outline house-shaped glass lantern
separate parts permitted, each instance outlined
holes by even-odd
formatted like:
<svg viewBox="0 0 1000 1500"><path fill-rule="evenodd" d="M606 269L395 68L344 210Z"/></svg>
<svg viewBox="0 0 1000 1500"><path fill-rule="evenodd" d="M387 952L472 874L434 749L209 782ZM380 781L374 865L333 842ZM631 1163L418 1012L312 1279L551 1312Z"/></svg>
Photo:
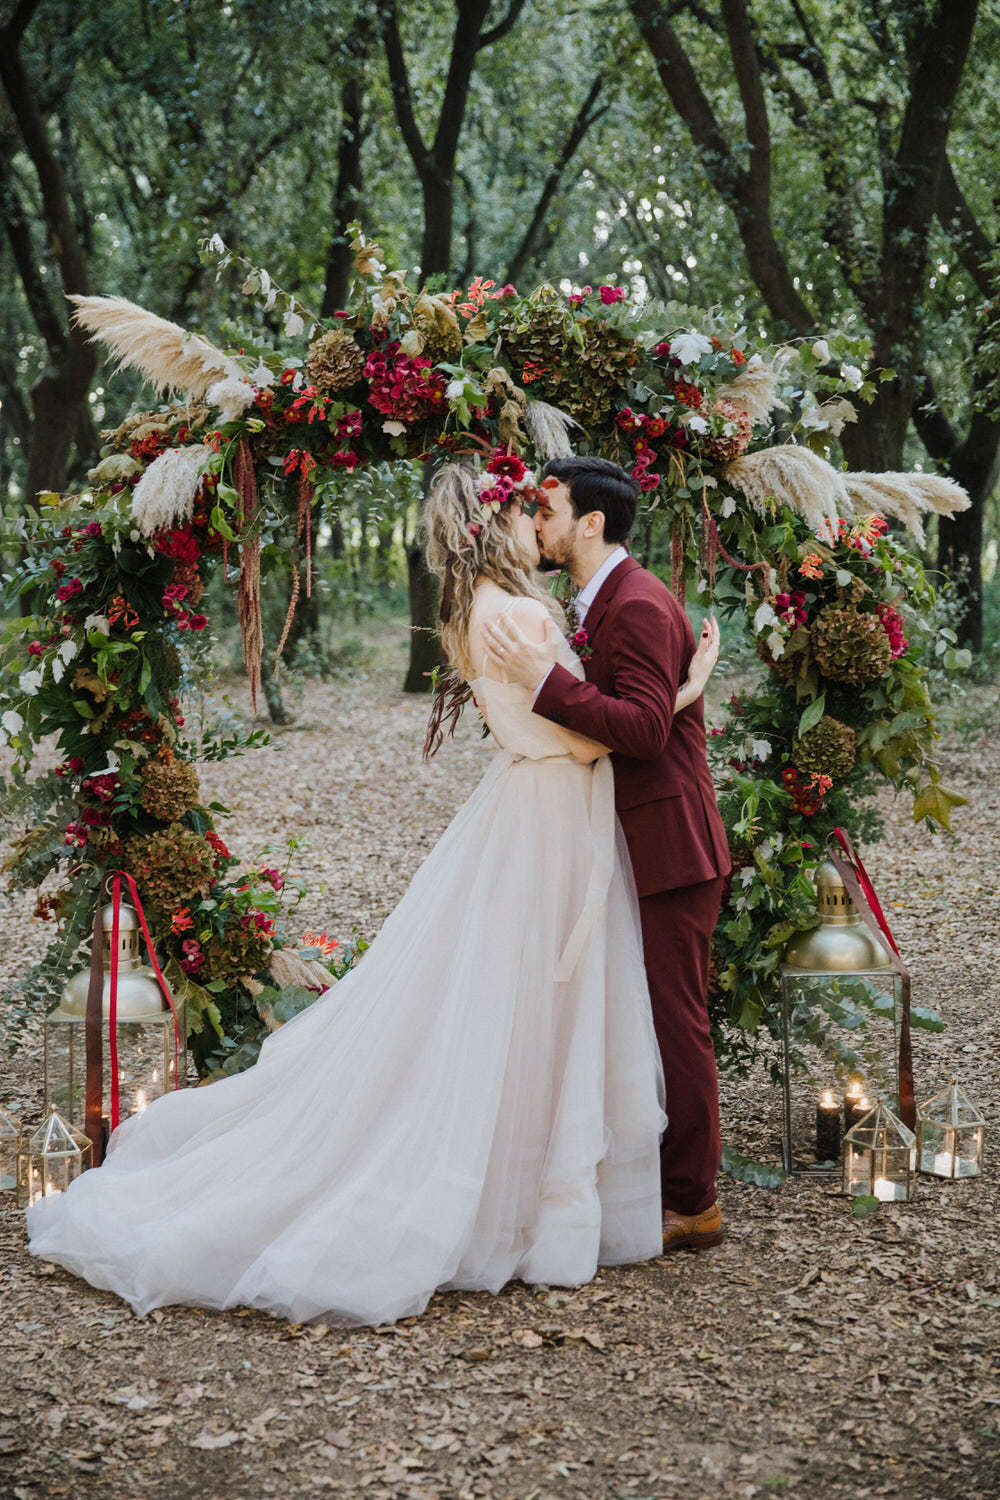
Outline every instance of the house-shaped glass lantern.
<svg viewBox="0 0 1000 1500"><path fill-rule="evenodd" d="M917 1140L919 1171L948 1180L979 1175L982 1165L985 1121L982 1114L959 1085L952 1079L947 1087L918 1109L917 1126Z"/></svg>
<svg viewBox="0 0 1000 1500"><path fill-rule="evenodd" d="M41 1197L65 1191L91 1162L91 1144L88 1138L66 1121L53 1109L46 1119L22 1146L18 1155L17 1176L17 1199L19 1207L28 1207Z"/></svg>
<svg viewBox="0 0 1000 1500"><path fill-rule="evenodd" d="M0 1107L0 1192L13 1190L16 1186L17 1176L17 1159L22 1143L22 1131L20 1122Z"/></svg>
<svg viewBox="0 0 1000 1500"><path fill-rule="evenodd" d="M872 1196L883 1201L906 1201L912 1197L916 1160L916 1135L881 1101L844 1136L842 1167L843 1192L851 1197Z"/></svg>
<svg viewBox="0 0 1000 1500"><path fill-rule="evenodd" d="M184 1083L186 1071L185 1030L181 1003L176 999L179 1032L175 1059L174 1019L162 995L153 970L142 963L140 926L135 909L123 903L119 910L119 940L116 1027L120 1116L142 1112L153 1099ZM86 1007L90 976L87 968L72 976L65 985L59 1007L44 1019L44 1055L45 1101L78 1127L86 1126ZM104 953L103 1018L107 1021L110 1010L110 977L113 907L109 904L103 909ZM105 1072L102 1114L110 1119L110 1081L108 1049L105 1041Z"/></svg>

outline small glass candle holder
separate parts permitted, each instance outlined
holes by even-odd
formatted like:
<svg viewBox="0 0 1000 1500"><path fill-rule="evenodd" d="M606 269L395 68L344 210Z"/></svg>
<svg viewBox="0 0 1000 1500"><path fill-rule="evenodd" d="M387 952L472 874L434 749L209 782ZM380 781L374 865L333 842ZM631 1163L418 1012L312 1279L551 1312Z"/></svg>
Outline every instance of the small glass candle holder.
<svg viewBox="0 0 1000 1500"><path fill-rule="evenodd" d="M918 1109L917 1130L917 1146L919 1169L922 1173L950 1180L980 1175L982 1165L985 1123L983 1115L953 1078L947 1087Z"/></svg>
<svg viewBox="0 0 1000 1500"><path fill-rule="evenodd" d="M844 1193L851 1197L872 1196L883 1201L907 1201L912 1197L916 1162L916 1136L883 1102L879 1102L844 1136L842 1178Z"/></svg>
<svg viewBox="0 0 1000 1500"><path fill-rule="evenodd" d="M17 1157L17 1177L18 1207L28 1208L41 1197L64 1191L90 1164L92 1153L90 1140L64 1120L54 1108L43 1123L22 1145Z"/></svg>

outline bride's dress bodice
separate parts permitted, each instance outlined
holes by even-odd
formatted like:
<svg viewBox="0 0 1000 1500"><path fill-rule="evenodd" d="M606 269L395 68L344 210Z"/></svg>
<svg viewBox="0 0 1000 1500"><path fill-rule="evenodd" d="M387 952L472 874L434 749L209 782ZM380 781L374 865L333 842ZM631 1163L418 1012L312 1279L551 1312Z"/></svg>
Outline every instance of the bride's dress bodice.
<svg viewBox="0 0 1000 1500"><path fill-rule="evenodd" d="M511 755L537 760L553 757L564 757L569 755L566 732L550 721L533 712L534 694L519 683L506 683L481 673L469 681L477 706L486 720L496 744ZM581 679L584 675L582 663L565 640L560 639L557 646L557 662ZM539 617L544 617L544 609L531 601L533 613L536 609ZM530 602L525 600L516 602L522 608Z"/></svg>

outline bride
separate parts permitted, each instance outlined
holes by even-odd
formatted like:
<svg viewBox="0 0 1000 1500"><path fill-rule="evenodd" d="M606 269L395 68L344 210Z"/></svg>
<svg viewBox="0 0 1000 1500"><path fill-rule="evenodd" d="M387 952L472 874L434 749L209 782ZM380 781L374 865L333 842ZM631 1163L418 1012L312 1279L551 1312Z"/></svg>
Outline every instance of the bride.
<svg viewBox="0 0 1000 1500"><path fill-rule="evenodd" d="M605 749L531 713L530 693L492 672L482 636L485 622L507 611L537 640L552 630L557 608L531 574L538 557L535 529L517 491L492 515L480 502L473 471L453 463L440 474L427 503L428 560L441 581L443 645L492 731L496 748L487 772L420 869L359 966L265 1042L257 1065L240 1075L167 1095L115 1131L106 1164L28 1210L31 1252L127 1299L138 1314L171 1303L220 1308L246 1304L297 1321L379 1324L421 1312L437 1288L498 1289L509 1280L574 1286L592 1278L598 1265L642 1261L662 1251L658 1143L664 1124L661 1069L644 976L636 899L622 836L615 822L611 769ZM700 653L678 702L698 697L712 660ZM581 664L566 645L564 664L582 675ZM463 694L451 698L452 726Z"/></svg>

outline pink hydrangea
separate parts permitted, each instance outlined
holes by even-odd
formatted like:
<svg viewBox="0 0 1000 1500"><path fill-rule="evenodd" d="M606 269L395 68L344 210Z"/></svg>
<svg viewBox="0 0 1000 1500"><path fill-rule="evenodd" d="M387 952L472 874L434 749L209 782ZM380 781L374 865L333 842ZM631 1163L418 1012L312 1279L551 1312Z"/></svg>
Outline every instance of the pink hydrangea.
<svg viewBox="0 0 1000 1500"><path fill-rule="evenodd" d="M903 619L898 610L886 603L878 605L877 614L890 643L892 658L896 659L902 656L908 648L908 642L903 630Z"/></svg>

